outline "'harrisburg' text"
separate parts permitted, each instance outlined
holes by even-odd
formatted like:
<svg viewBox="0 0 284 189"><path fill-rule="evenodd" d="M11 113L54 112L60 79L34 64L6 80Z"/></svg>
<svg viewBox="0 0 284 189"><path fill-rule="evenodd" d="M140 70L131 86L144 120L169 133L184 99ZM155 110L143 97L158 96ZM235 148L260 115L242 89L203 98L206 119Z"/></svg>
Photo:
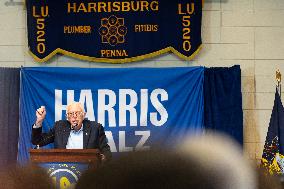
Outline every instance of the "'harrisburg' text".
<svg viewBox="0 0 284 189"><path fill-rule="evenodd" d="M72 3L68 2L67 5L67 13L84 13L99 12L97 13L104 12L134 12L141 11L139 12L146 11L158 11L159 7L159 2L157 1L149 1L143 0L141 1L124 1L120 2L116 1L112 2L100 2L78 3L74 2Z"/></svg>

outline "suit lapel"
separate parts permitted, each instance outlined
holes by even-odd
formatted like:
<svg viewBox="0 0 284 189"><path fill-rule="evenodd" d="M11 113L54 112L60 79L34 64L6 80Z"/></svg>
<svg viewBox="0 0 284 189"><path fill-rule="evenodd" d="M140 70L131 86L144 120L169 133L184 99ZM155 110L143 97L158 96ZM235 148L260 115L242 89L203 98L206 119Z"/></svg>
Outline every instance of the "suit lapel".
<svg viewBox="0 0 284 189"><path fill-rule="evenodd" d="M90 121L84 121L83 124L84 124L83 127L83 148L86 149L87 147L87 146L89 139L90 135L91 123Z"/></svg>
<svg viewBox="0 0 284 189"><path fill-rule="evenodd" d="M68 141L68 140L71 130L71 126L69 122L66 122L68 123L64 125L64 128L62 134L62 142L65 149Z"/></svg>

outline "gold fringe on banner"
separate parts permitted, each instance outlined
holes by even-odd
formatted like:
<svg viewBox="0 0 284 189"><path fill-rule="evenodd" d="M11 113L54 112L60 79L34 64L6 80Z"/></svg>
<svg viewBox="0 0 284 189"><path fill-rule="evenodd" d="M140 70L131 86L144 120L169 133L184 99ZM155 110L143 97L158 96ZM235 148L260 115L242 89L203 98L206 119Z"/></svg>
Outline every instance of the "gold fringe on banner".
<svg viewBox="0 0 284 189"><path fill-rule="evenodd" d="M139 56L129 58L117 59L99 58L81 55L74 53L58 48L51 53L49 55L42 59L39 58L30 51L29 52L32 57L38 62L42 63L47 61L51 58L58 53L75 58L83 60L95 62L112 63L124 63L138 61L146 59L155 57L168 52L172 52L180 58L186 60L192 60L201 49L202 47L202 45L200 45L197 49L192 55L188 57L180 53L172 47L168 47L151 53Z"/></svg>

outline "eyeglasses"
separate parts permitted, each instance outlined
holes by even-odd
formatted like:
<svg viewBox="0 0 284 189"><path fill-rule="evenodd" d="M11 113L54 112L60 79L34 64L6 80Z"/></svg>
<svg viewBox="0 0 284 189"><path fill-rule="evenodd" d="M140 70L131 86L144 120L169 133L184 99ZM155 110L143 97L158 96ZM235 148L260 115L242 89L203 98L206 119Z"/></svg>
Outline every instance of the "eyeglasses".
<svg viewBox="0 0 284 189"><path fill-rule="evenodd" d="M82 115L84 113L80 111L75 111L77 112L70 112L66 113L66 117L77 117Z"/></svg>

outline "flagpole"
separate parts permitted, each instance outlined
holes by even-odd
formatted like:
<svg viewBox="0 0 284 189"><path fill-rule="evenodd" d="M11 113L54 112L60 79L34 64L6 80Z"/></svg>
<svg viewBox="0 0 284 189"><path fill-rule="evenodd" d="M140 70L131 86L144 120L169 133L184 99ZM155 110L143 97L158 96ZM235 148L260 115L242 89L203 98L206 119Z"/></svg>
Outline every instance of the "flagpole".
<svg viewBox="0 0 284 189"><path fill-rule="evenodd" d="M277 87L280 97L281 97L281 73L279 69L276 71L276 75Z"/></svg>

